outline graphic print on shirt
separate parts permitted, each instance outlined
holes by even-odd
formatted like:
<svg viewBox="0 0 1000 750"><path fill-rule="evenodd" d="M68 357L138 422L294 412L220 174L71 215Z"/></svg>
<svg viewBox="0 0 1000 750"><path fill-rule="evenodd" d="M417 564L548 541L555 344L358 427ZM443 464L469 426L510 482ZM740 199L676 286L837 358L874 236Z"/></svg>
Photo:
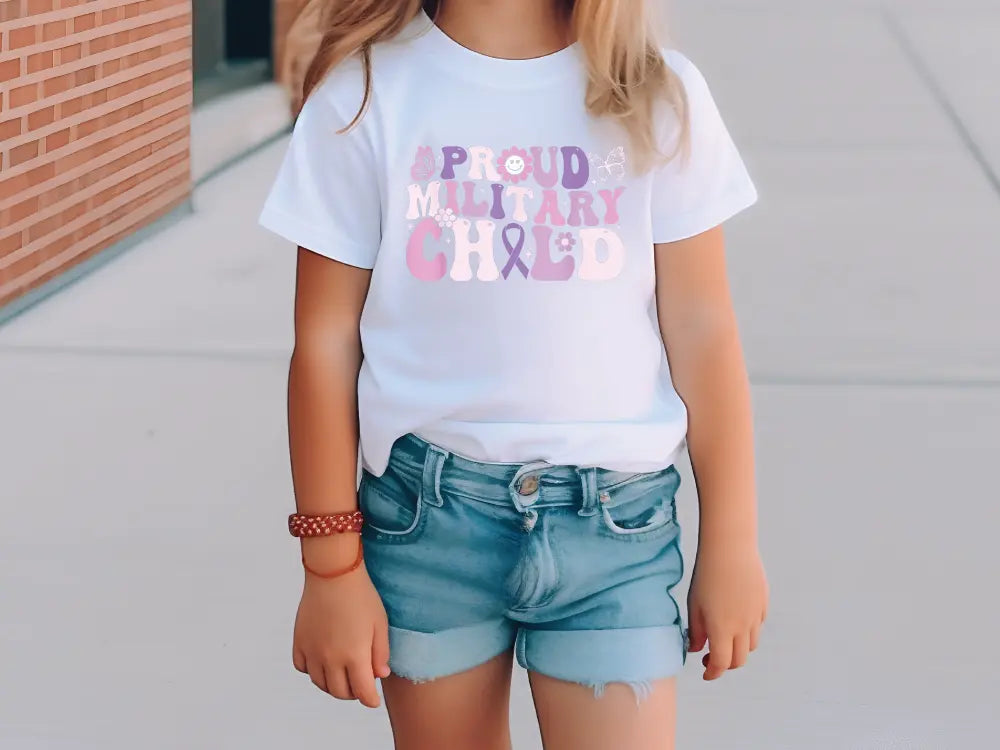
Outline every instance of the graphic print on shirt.
<svg viewBox="0 0 1000 750"><path fill-rule="evenodd" d="M407 186L409 237L405 258L412 276L424 281L438 281L447 277L454 281L500 281L518 277L541 281L606 281L618 277L625 265L625 247L618 233L620 198L625 191L626 159L624 146L613 147L607 154L587 153L579 146L520 147L511 145L497 151L487 146L446 146L439 148L418 146L409 174L413 182ZM474 254L478 261L474 275L471 259Z"/></svg>

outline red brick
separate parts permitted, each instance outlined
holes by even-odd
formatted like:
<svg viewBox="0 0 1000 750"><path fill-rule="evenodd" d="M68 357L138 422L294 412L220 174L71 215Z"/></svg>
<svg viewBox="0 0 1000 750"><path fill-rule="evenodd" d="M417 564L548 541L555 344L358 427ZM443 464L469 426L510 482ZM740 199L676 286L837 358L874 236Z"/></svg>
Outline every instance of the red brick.
<svg viewBox="0 0 1000 750"><path fill-rule="evenodd" d="M154 153L159 150L171 144L184 139L188 136L188 133L184 131L177 131L150 144L150 148Z"/></svg>
<svg viewBox="0 0 1000 750"><path fill-rule="evenodd" d="M54 56L52 51L37 53L30 55L27 59L27 71L29 74L54 66Z"/></svg>
<svg viewBox="0 0 1000 750"><path fill-rule="evenodd" d="M82 190L99 181L127 167L140 161L150 154L150 149L146 147L133 149L122 156L109 163L97 168L78 178L78 183L77 189Z"/></svg>
<svg viewBox="0 0 1000 750"><path fill-rule="evenodd" d="M82 43L78 43L59 49L58 53L59 64L63 64L81 59L82 53Z"/></svg>
<svg viewBox="0 0 1000 750"><path fill-rule="evenodd" d="M41 249L39 254L43 260L49 260L67 250L74 244L74 239L71 233L63 236Z"/></svg>
<svg viewBox="0 0 1000 750"><path fill-rule="evenodd" d="M190 89L190 85L186 83L172 88L157 94L144 98L142 102L143 110L148 110L172 100L182 98L188 95Z"/></svg>
<svg viewBox="0 0 1000 750"><path fill-rule="evenodd" d="M79 179L77 178L48 189L39 197L39 201L40 209L57 203L76 193L81 189Z"/></svg>
<svg viewBox="0 0 1000 750"><path fill-rule="evenodd" d="M161 45L160 50L161 54L165 56L177 52L191 50L192 42L191 38L187 37L179 40Z"/></svg>
<svg viewBox="0 0 1000 750"><path fill-rule="evenodd" d="M54 10L54 0L27 0L27 13L31 15L48 12Z"/></svg>
<svg viewBox="0 0 1000 750"><path fill-rule="evenodd" d="M91 66L80 70L75 73L75 85L79 86L96 81L97 75L97 66Z"/></svg>
<svg viewBox="0 0 1000 750"><path fill-rule="evenodd" d="M14 196L31 187L29 174L25 173L6 179L0 179L0 200L5 200Z"/></svg>
<svg viewBox="0 0 1000 750"><path fill-rule="evenodd" d="M59 106L59 117L67 117L79 113L83 108L83 97L78 97L73 99L62 102Z"/></svg>
<svg viewBox="0 0 1000 750"><path fill-rule="evenodd" d="M69 154L60 160L61 168L66 170L70 170L82 165L95 158L108 149L109 139L76 151Z"/></svg>
<svg viewBox="0 0 1000 750"><path fill-rule="evenodd" d="M42 27L42 35L43 41L48 41L56 39L66 35L67 31L67 22L63 20L61 21L56 21L44 24Z"/></svg>
<svg viewBox="0 0 1000 750"><path fill-rule="evenodd" d="M23 15L23 8L21 0L5 0L0 2L0 22L12 20L19 18Z"/></svg>
<svg viewBox="0 0 1000 750"><path fill-rule="evenodd" d="M104 10L100 12L100 22L102 25L122 20L123 16L122 8L121 7Z"/></svg>
<svg viewBox="0 0 1000 750"><path fill-rule="evenodd" d="M14 167L37 157L39 153L39 141L35 140L16 147L10 150L9 157L11 166Z"/></svg>
<svg viewBox="0 0 1000 750"><path fill-rule="evenodd" d="M55 174L55 167L54 163L48 163L32 170L26 174L28 187L34 187L51 179Z"/></svg>
<svg viewBox="0 0 1000 750"><path fill-rule="evenodd" d="M14 79L20 75L20 68L21 62L19 58L15 58L7 61L0 62L0 82L3 82Z"/></svg>
<svg viewBox="0 0 1000 750"><path fill-rule="evenodd" d="M30 244L41 238L57 230L62 226L63 222L60 215L56 214L38 222L27 229L28 240Z"/></svg>
<svg viewBox="0 0 1000 750"><path fill-rule="evenodd" d="M62 223L67 224L71 222L85 213L87 209L87 201L82 201L67 209L61 213Z"/></svg>
<svg viewBox="0 0 1000 750"><path fill-rule="evenodd" d="M14 205L10 210L10 222L17 222L37 212L39 205L39 200L37 196Z"/></svg>
<svg viewBox="0 0 1000 750"><path fill-rule="evenodd" d="M67 128L50 135L45 138L45 146L46 154L63 147L67 145L70 141L70 129Z"/></svg>
<svg viewBox="0 0 1000 750"><path fill-rule="evenodd" d="M96 13L92 13L80 16L73 19L73 31L78 32L94 28L96 24Z"/></svg>
<svg viewBox="0 0 1000 750"><path fill-rule="evenodd" d="M123 58L124 64L128 67L136 66L155 59L161 55L159 48L154 47L149 49L139 51Z"/></svg>
<svg viewBox="0 0 1000 750"><path fill-rule="evenodd" d="M10 107L15 108L36 101L38 94L38 84L30 84L28 85L13 89L9 92L8 99Z"/></svg>
<svg viewBox="0 0 1000 750"><path fill-rule="evenodd" d="M18 232L4 237L0 237L0 258L19 249L22 245L22 234Z"/></svg>
<svg viewBox="0 0 1000 750"><path fill-rule="evenodd" d="M75 85L75 73L69 73L48 79L43 82L43 96L48 97L68 90Z"/></svg>
<svg viewBox="0 0 1000 750"><path fill-rule="evenodd" d="M36 41L36 33L37 27L33 26L29 26L11 30L8 35L9 39L9 50L17 49L34 44Z"/></svg>
<svg viewBox="0 0 1000 750"><path fill-rule="evenodd" d="M34 130L49 124L53 122L55 117L55 106L50 106L46 108L39 110L28 115L28 126L29 130Z"/></svg>
<svg viewBox="0 0 1000 750"><path fill-rule="evenodd" d="M112 36L104 36L89 40L88 45L89 54L97 54L111 49L113 45L113 40Z"/></svg>
<svg viewBox="0 0 1000 750"><path fill-rule="evenodd" d="M4 122L0 122L0 140L11 138L20 134L21 132L21 122L19 118L15 118Z"/></svg>

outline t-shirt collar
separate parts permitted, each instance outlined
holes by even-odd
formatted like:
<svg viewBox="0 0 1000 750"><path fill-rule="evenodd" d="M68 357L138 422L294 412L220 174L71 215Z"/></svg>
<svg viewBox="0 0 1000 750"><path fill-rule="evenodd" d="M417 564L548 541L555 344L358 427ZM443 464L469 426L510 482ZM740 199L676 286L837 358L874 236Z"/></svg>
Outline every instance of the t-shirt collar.
<svg viewBox="0 0 1000 750"><path fill-rule="evenodd" d="M422 9L401 38L412 45L411 49L427 56L428 61L443 67L454 75L478 82L484 85L499 88L536 88L582 73L580 45L576 42L558 51L541 57L525 59L510 59L490 57L463 46L437 27Z"/></svg>

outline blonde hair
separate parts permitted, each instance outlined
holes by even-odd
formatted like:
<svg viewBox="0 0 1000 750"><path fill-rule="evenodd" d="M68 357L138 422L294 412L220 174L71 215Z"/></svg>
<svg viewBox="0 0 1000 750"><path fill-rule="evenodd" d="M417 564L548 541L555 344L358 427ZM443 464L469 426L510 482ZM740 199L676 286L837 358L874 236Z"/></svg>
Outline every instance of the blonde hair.
<svg viewBox="0 0 1000 750"><path fill-rule="evenodd" d="M621 123L628 132L637 165L645 165L664 157L673 157L688 141L687 101L679 78L665 63L645 2L636 3L631 0L560 0L569 15L572 34L584 52L589 80L584 103L593 116L610 118ZM353 54L360 54L364 75L364 94L355 117L345 130L352 128L363 117L371 98L371 49L376 44L396 37L423 8L432 18L437 10L439 0L308 0L289 31L284 60L280 61L280 78L291 91L293 113L297 113L308 96L334 67ZM681 126L673 153L662 154L656 116L664 102L675 111Z"/></svg>

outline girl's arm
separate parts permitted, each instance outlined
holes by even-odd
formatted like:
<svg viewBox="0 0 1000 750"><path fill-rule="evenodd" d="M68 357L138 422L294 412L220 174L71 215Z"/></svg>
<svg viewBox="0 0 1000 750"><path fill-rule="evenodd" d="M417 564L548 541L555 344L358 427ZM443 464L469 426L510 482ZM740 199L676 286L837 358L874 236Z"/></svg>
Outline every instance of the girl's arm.
<svg viewBox="0 0 1000 750"><path fill-rule="evenodd" d="M289 442L297 512L308 514L330 514L357 509L358 410L357 384L362 358L359 321L372 273L299 248L295 306L295 344L289 371L288 396ZM355 699L373 708L380 703L373 679L389 675L387 625L384 608L363 566L344 576L328 579L307 574L295 625L293 661L298 670L309 674L316 686L337 698ZM303 556L311 569L330 572L346 568L355 560L360 542L356 534L336 534L329 537L301 538Z"/></svg>
<svg viewBox="0 0 1000 750"><path fill-rule="evenodd" d="M689 239L656 246L657 306L661 333L668 356L673 382L689 413L688 446L698 492L700 511L698 552L689 597L690 651L701 651L708 640L711 650L702 662L706 665L705 679L716 679L728 669L743 666L748 652L756 648L759 630L767 611L767 586L758 550L753 441L750 390L726 274L723 230L719 227Z"/></svg>
<svg viewBox="0 0 1000 750"><path fill-rule="evenodd" d="M357 506L356 490L358 447L357 381L362 358L360 334L360 315L367 293L371 272L334 261L300 248L298 258L294 316L295 343L290 365L288 387L288 415L291 464L296 501L299 513L324 514L355 510ZM328 538L307 538L305 550L308 562L322 563L320 548ZM345 543L350 563L356 550ZM315 551L308 545L318 540Z"/></svg>

